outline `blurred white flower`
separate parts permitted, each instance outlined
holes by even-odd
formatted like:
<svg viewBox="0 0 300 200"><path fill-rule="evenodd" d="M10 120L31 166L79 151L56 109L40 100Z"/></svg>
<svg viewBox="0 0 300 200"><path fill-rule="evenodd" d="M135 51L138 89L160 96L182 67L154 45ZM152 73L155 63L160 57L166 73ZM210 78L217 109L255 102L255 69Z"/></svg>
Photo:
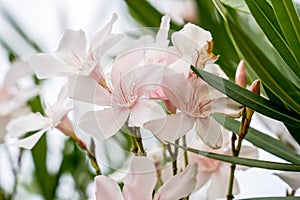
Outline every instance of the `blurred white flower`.
<svg viewBox="0 0 300 200"><path fill-rule="evenodd" d="M300 173L298 172L284 172L275 174L276 175L289 185L293 190L298 190L296 189L300 188Z"/></svg>
<svg viewBox="0 0 300 200"><path fill-rule="evenodd" d="M206 195L208 200L214 200L220 198L224 198L227 192L229 182L230 172L230 163L227 163L209 158L192 153L188 151L189 162L192 163L194 162L198 163L197 183L195 190L199 189L206 183L210 180L210 183ZM200 150L204 150L210 152L223 154L228 155L232 155L232 150L228 147L229 141L225 142L222 148L217 150L211 150L200 141L198 140L193 143L192 147ZM258 158L258 152L257 148L250 146L242 146L241 151L238 157L242 157L256 159ZM235 194L239 193L238 181L234 177L233 192ZM246 169L248 168L242 167L238 167L238 169Z"/></svg>
<svg viewBox="0 0 300 200"><path fill-rule="evenodd" d="M39 90L34 86L25 87L19 83L24 78L33 76L33 72L27 63L22 61L17 61L19 62L14 63L8 71L0 88L0 144L3 141L6 127L9 121L13 118L20 116L29 112L29 109L26 104L28 100L37 95Z"/></svg>
<svg viewBox="0 0 300 200"><path fill-rule="evenodd" d="M145 157L134 157L132 160L129 172L123 181L124 185L122 193L119 187L115 181L107 177L102 175L95 178L96 193L96 199L99 200L122 200L120 199L129 200L135 199L152 200L152 193L155 186L157 180L155 167L152 161ZM188 165L186 169L182 172L167 180L158 190L155 194L154 197L155 200L175 200L180 199L189 195L194 189L196 182L197 166L196 162L192 164Z"/></svg>
<svg viewBox="0 0 300 200"><path fill-rule="evenodd" d="M27 137L11 143L11 144L21 147L25 148L30 149L35 145L44 133L52 128L57 128L67 135L72 136L74 133L72 126L67 117L68 112L72 109L72 105L70 101L68 101L67 96L67 86L64 86L61 91L58 97L57 102L47 108L46 107L46 112L47 116L43 116L39 113L32 113L28 115L15 118L10 121L7 127L7 133L12 137L18 138L22 137L29 132L38 131Z"/></svg>

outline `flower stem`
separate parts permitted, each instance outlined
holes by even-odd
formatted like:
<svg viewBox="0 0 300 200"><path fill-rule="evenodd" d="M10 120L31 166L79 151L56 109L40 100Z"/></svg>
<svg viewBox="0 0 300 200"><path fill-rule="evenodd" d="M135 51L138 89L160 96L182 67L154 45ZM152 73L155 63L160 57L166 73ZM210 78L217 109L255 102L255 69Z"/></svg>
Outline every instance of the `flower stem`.
<svg viewBox="0 0 300 200"><path fill-rule="evenodd" d="M94 142L95 141L91 140L91 150L88 149L85 143L81 140L74 134L75 137L72 137L77 143L82 150L86 152L90 160L92 166L95 170L97 175L101 175L102 173L100 168L97 162L97 160L95 156L95 150L94 152L95 146Z"/></svg>
<svg viewBox="0 0 300 200"><path fill-rule="evenodd" d="M146 156L146 152L143 146L143 144L141 136L140 129L139 127L135 127L134 129L134 133L136 137L135 136L137 146L138 148L138 153L137 151L138 156Z"/></svg>
<svg viewBox="0 0 300 200"><path fill-rule="evenodd" d="M178 148L176 147L174 147L174 152L172 151L171 146L170 144L167 144L167 149L169 153L172 160L172 163L173 175L176 175L178 170L177 168L177 164ZM179 143L179 139L175 141L175 144L178 145Z"/></svg>
<svg viewBox="0 0 300 200"><path fill-rule="evenodd" d="M185 168L187 166L189 162L188 159L188 155L186 150L184 150L184 158ZM185 147L187 147L186 141L186 137L185 134L182 138L184 148Z"/></svg>
<svg viewBox="0 0 300 200"><path fill-rule="evenodd" d="M247 117L247 110L245 107L243 110L242 121L240 125L240 127L237 145L236 147L235 143L237 138L235 134L233 132L231 140L232 149L232 153L234 157L238 157L242 146L242 142L246 135L249 128L250 122L251 120L252 119ZM236 167L236 164L231 164L230 173L229 185L228 187L227 200L232 200L234 197L232 193L233 193L234 176Z"/></svg>

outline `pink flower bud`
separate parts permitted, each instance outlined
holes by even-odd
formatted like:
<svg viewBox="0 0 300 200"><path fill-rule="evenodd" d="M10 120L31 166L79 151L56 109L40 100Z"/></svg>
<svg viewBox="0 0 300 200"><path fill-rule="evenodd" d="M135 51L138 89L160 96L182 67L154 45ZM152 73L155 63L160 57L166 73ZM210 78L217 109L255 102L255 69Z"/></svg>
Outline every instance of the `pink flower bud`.
<svg viewBox="0 0 300 200"><path fill-rule="evenodd" d="M258 79L254 81L251 85L249 89L250 91L259 95L260 95L260 79L259 81ZM245 126L249 126L252 116L254 112L255 111L249 108L246 108L246 115L247 121L245 125Z"/></svg>
<svg viewBox="0 0 300 200"><path fill-rule="evenodd" d="M75 135L72 123L71 122L67 116L66 114L61 120L61 122L54 128L56 128L61 131L61 132L67 136L69 136L73 138L75 137Z"/></svg>
<svg viewBox="0 0 300 200"><path fill-rule="evenodd" d="M243 87L246 87L247 83L247 76L245 68L245 64L244 60L241 60L239 64L238 65L235 76L235 80L236 84L237 84Z"/></svg>
<svg viewBox="0 0 300 200"><path fill-rule="evenodd" d="M251 91L254 93L258 94L259 96L260 94L260 79L259 81L258 79L254 81L251 85L249 89Z"/></svg>

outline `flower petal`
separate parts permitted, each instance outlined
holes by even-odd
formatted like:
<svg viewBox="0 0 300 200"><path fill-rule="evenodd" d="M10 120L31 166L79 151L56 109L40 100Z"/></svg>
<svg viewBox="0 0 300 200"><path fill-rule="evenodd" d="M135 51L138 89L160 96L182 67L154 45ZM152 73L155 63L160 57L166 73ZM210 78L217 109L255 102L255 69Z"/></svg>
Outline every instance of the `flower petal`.
<svg viewBox="0 0 300 200"><path fill-rule="evenodd" d="M180 199L187 196L191 193L192 193L195 187L196 183L197 167L197 163L192 163L187 166L187 167L183 172L169 179L164 183L162 187L160 187L156 194L154 198L156 200L173 200Z"/></svg>
<svg viewBox="0 0 300 200"><path fill-rule="evenodd" d="M93 79L87 76L78 76L74 77L70 77L69 80L69 96L74 99L77 100L102 106L106 106L111 105L111 96L108 91L101 86Z"/></svg>
<svg viewBox="0 0 300 200"><path fill-rule="evenodd" d="M114 108L103 109L105 110L94 111L90 111L82 115L78 126L88 133L92 134L94 136L98 139L100 140L104 140L112 136L118 131L119 131L126 121L128 117L129 113L129 111L130 110L117 107L112 107Z"/></svg>
<svg viewBox="0 0 300 200"><path fill-rule="evenodd" d="M212 63L208 63L210 64L206 64L204 70L211 73L226 79L228 79L227 75L225 73L221 68L219 65Z"/></svg>
<svg viewBox="0 0 300 200"><path fill-rule="evenodd" d="M276 175L289 185L293 190L298 190L296 189L300 188L300 173L298 172L281 172L283 173L274 174Z"/></svg>
<svg viewBox="0 0 300 200"><path fill-rule="evenodd" d="M188 75L190 71L190 65L191 65L189 61L185 58L181 58L177 60L168 66L169 68L174 70L175 71L180 74L182 74L186 77L188 77Z"/></svg>
<svg viewBox="0 0 300 200"><path fill-rule="evenodd" d="M243 145L241 148L239 155L239 157L254 159L258 159L258 149L256 147L252 146L247 146ZM237 169L244 170L245 170L249 168L245 166L241 166L239 165L238 164Z"/></svg>
<svg viewBox="0 0 300 200"><path fill-rule="evenodd" d="M211 41L212 39L211 33L193 24L189 23L188 23L183 26L185 27L178 32L174 32L172 35L172 42L177 48L181 53L182 55L187 56L192 59L192 63L195 64L197 59L198 55L197 51L204 50L201 48L205 48L206 45L207 47L207 42Z"/></svg>
<svg viewBox="0 0 300 200"><path fill-rule="evenodd" d="M152 198L152 193L156 183L157 178L156 177L156 169L152 161L149 159L145 157L133 157L132 161L130 166L129 173L125 178L123 182L124 182L123 192L124 200L140 199L147 200L151 200Z"/></svg>
<svg viewBox="0 0 300 200"><path fill-rule="evenodd" d="M52 120L50 118L44 117L39 113L32 113L28 115L16 118L11 120L7 126L7 132L13 137L20 137L27 133L28 132L35 131L47 128L53 124Z"/></svg>
<svg viewBox="0 0 300 200"><path fill-rule="evenodd" d="M230 172L229 168L228 168L221 166L219 170L214 173L213 174L212 176L210 185L207 192L207 200L215 200L217 199L226 197L227 192L228 188L228 182L230 174ZM239 187L236 178L234 178L233 190L233 194L235 194L239 193Z"/></svg>
<svg viewBox="0 0 300 200"><path fill-rule="evenodd" d="M24 77L33 75L33 72L31 68L30 67L28 62L21 61L17 61L16 63L15 61L7 73L3 82L3 86L1 87L5 87L8 88L15 85L19 79L23 78Z"/></svg>
<svg viewBox="0 0 300 200"><path fill-rule="evenodd" d="M186 115L182 113L176 113L178 114L169 115L164 118L150 121L145 124L144 123L144 128L148 129L149 130L158 138L163 141L166 141L173 142L177 139L188 133L188 131L190 131L194 125L194 119L189 117Z"/></svg>
<svg viewBox="0 0 300 200"><path fill-rule="evenodd" d="M210 112L213 113L220 113L225 114L231 117L236 118L240 117L242 113L243 106L235 101L227 97L219 97L221 98L214 99L210 105Z"/></svg>
<svg viewBox="0 0 300 200"><path fill-rule="evenodd" d="M197 119L197 123L196 130L198 135L202 140L205 144L212 148L216 149L221 147L223 143L223 141L221 129L220 125L211 117L207 117L205 118L201 118Z"/></svg>
<svg viewBox="0 0 300 200"><path fill-rule="evenodd" d="M255 147L251 146L247 146L243 145L240 151L239 156L240 157L254 159L258 159L258 149Z"/></svg>
<svg viewBox="0 0 300 200"><path fill-rule="evenodd" d="M36 144L45 132L50 128L52 127L50 126L48 127L47 127L33 134L32 135L25 138L19 140L10 144L11 145L12 145L28 149L32 149Z"/></svg>
<svg viewBox="0 0 300 200"><path fill-rule="evenodd" d="M171 19L169 15L168 15L161 17L161 22L160 27L157 33L156 37L155 42L159 47L163 48L167 48L169 43L168 36L168 34L170 26L170 19Z"/></svg>
<svg viewBox="0 0 300 200"><path fill-rule="evenodd" d="M191 95L194 93L193 87L191 85L182 74L178 74L178 73L170 69L165 71L165 75L164 73L163 79L160 85L162 88L165 94L172 103L178 108L182 108L186 107L189 103Z"/></svg>
<svg viewBox="0 0 300 200"><path fill-rule="evenodd" d="M130 49L120 55L115 59L112 67L111 76L112 83L114 87L117 86L121 79L124 75L138 67L144 59L144 57L145 49L143 49L139 48L141 44L139 43L137 43L134 50Z"/></svg>
<svg viewBox="0 0 300 200"><path fill-rule="evenodd" d="M94 178L95 188L96 200L122 200L122 194L120 188L116 182L112 179L103 175L99 175Z"/></svg>
<svg viewBox="0 0 300 200"><path fill-rule="evenodd" d="M114 12L112 16L112 17L109 23L108 23L99 31L98 31L92 39L91 42L91 51L93 51L107 39L111 34L113 24L115 23L118 18L118 17Z"/></svg>
<svg viewBox="0 0 300 200"><path fill-rule="evenodd" d="M60 42L59 46L55 53L61 59L66 63L70 65L74 65L78 60L86 58L86 46L87 42L85 34L82 30L75 31L73 30L67 30L64 35Z"/></svg>
<svg viewBox="0 0 300 200"><path fill-rule="evenodd" d="M129 120L129 126L142 127L144 123L154 119L163 118L161 117L165 116L165 113L161 106L155 102L145 99L141 99L132 107Z"/></svg>
<svg viewBox="0 0 300 200"><path fill-rule="evenodd" d="M79 69L69 65L65 65L62 61L49 54L44 53L40 53L32 56L29 61L31 67L36 74L39 79L43 79L48 78L52 76L63 76L76 74L79 70Z"/></svg>

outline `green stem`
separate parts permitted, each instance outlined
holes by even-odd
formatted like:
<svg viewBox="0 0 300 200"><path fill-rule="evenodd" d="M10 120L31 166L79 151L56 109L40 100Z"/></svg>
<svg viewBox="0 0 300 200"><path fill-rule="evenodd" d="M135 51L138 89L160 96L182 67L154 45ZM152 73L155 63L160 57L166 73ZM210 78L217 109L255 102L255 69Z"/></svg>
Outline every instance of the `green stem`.
<svg viewBox="0 0 300 200"><path fill-rule="evenodd" d="M131 141L132 143L131 152L135 154L137 157L138 153L138 148L139 150L138 145L136 139L134 135L130 134Z"/></svg>
<svg viewBox="0 0 300 200"><path fill-rule="evenodd" d="M234 157L238 157L242 146L242 142L246 135L249 127L250 121L251 120L247 118L246 108L244 108L243 111L242 121L240 127L238 141L237 147L235 144L236 140L237 139L235 134L233 132L231 140L232 149L232 153ZM228 189L227 196L227 200L231 200L234 198L233 193L234 176L236 168L236 164L231 163L230 174L230 176Z"/></svg>
<svg viewBox="0 0 300 200"><path fill-rule="evenodd" d="M95 153L93 152L94 147L92 147L92 151L89 150L84 142L78 138L77 138L75 134L74 133L74 137L72 137L77 143L80 148L87 153L88 156L90 160L92 166L95 170L97 175L101 175L102 174L101 169L98 164L97 161L96 156L95 158ZM93 140L91 143L91 146L94 146Z"/></svg>
<svg viewBox="0 0 300 200"><path fill-rule="evenodd" d="M134 131L136 138L135 137L138 148L138 156L146 156L146 152L143 146L143 144L141 136L140 129L139 127L135 127L134 130Z"/></svg>
<svg viewBox="0 0 300 200"><path fill-rule="evenodd" d="M170 144L167 144L167 149L169 153L172 160L172 163L173 175L176 175L178 170L177 167L177 161L178 151L178 147L174 146L174 153L172 150ZM176 140L175 143L177 145L179 144L179 140Z"/></svg>
<svg viewBox="0 0 300 200"><path fill-rule="evenodd" d="M188 159L188 155L186 150L184 150L184 158L185 168L187 166L189 162ZM184 148L185 147L187 147L186 141L186 137L185 134L182 138Z"/></svg>

